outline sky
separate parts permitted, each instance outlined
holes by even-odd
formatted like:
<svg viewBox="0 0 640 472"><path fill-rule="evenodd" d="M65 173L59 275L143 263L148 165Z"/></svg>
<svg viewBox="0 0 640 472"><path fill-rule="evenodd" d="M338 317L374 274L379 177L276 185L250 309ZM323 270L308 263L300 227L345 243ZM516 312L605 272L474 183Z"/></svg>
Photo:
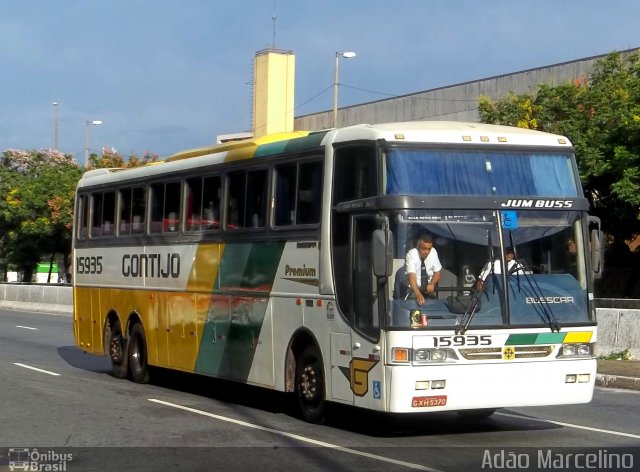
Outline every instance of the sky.
<svg viewBox="0 0 640 472"><path fill-rule="evenodd" d="M293 51L296 57L295 117L332 109L335 52L354 51L358 56L340 61L340 106L353 105L612 52L640 47L640 0L165 0L0 0L0 150L54 148L57 125L58 149L83 160L86 130L91 153L110 146L126 157L150 152L165 157L179 151L214 144L217 135L250 131L252 124L252 89L254 53L269 47ZM92 120L101 120L102 126L86 126Z"/></svg>

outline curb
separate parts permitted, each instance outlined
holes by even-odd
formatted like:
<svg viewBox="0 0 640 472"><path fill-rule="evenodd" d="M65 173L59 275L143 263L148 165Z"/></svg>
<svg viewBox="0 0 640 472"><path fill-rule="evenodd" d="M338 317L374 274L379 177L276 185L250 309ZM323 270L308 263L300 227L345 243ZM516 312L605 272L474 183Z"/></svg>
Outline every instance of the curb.
<svg viewBox="0 0 640 472"><path fill-rule="evenodd" d="M604 374L596 374L596 386L608 388L614 388L634 390L640 391L640 378L623 376L618 375Z"/></svg>

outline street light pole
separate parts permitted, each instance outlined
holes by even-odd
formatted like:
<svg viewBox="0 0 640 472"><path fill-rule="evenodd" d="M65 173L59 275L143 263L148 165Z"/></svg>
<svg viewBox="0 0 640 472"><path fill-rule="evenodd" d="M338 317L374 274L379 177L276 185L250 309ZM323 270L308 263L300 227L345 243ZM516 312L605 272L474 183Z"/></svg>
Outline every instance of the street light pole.
<svg viewBox="0 0 640 472"><path fill-rule="evenodd" d="M87 168L89 160L89 126L96 126L104 123L100 120L87 120L85 130L85 146L84 167Z"/></svg>
<svg viewBox="0 0 640 472"><path fill-rule="evenodd" d="M338 123L338 119L337 115L338 111L338 91L339 63L339 57L352 58L356 56L356 52L348 51L346 52L336 52L335 55L334 83L333 86L333 127L337 129Z"/></svg>
<svg viewBox="0 0 640 472"><path fill-rule="evenodd" d="M53 149L58 151L58 102L53 102L52 104L54 108L54 145Z"/></svg>

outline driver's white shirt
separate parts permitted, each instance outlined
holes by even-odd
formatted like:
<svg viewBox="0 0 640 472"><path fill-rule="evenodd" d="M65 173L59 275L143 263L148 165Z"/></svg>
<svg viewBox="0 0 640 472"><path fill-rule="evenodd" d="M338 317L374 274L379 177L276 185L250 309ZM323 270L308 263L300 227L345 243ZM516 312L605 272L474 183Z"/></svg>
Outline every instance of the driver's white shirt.
<svg viewBox="0 0 640 472"><path fill-rule="evenodd" d="M423 287L421 277L421 268L422 262L417 248L413 248L407 252L405 259L405 275L412 273L416 273L416 281L419 287ZM425 260L425 265L429 281L432 279L434 274L442 270L442 266L439 259L436 249L432 247L432 248Z"/></svg>
<svg viewBox="0 0 640 472"><path fill-rule="evenodd" d="M510 274L524 274L524 266L519 262L513 259L507 263L507 272ZM491 263L487 262L481 272L479 276L480 280L484 281L491 272ZM493 272L496 274L501 274L501 269L502 265L499 259L496 259L493 263Z"/></svg>

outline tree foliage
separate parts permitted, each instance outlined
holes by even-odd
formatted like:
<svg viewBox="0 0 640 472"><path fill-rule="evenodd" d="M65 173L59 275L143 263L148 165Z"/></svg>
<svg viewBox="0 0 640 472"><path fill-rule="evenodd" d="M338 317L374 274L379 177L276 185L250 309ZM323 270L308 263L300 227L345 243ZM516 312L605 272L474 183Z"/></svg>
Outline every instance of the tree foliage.
<svg viewBox="0 0 640 472"><path fill-rule="evenodd" d="M10 149L3 152L0 162L0 265L12 264L22 271L26 281L30 280L33 269L38 261L48 260L53 254L62 254L67 262L70 254L75 189L84 169L77 164L72 155L53 150L16 150ZM91 154L88 170L97 168L134 167L157 161L158 156L146 151L142 158L132 154L127 161L113 149L105 149L101 156Z"/></svg>
<svg viewBox="0 0 640 472"><path fill-rule="evenodd" d="M76 184L82 172L72 155L50 150L5 150L0 161L0 195L4 196L0 202L0 254L6 263L13 264L20 268L28 281L36 263L52 254L66 254L70 252L73 205Z"/></svg>
<svg viewBox="0 0 640 472"><path fill-rule="evenodd" d="M114 149L104 148L101 157L97 154L93 153L90 155L87 170L102 168L129 168L138 167L158 160L158 155L146 151L142 157L132 154L127 160Z"/></svg>
<svg viewBox="0 0 640 472"><path fill-rule="evenodd" d="M479 112L481 122L510 125L566 135L575 146L578 165L586 196L590 199L594 212L603 220L603 227L619 241L628 239L640 232L640 53L626 55L612 53L596 63L593 72L588 76L569 83L554 86L542 84L535 96L511 94L497 102L487 97L480 97Z"/></svg>

